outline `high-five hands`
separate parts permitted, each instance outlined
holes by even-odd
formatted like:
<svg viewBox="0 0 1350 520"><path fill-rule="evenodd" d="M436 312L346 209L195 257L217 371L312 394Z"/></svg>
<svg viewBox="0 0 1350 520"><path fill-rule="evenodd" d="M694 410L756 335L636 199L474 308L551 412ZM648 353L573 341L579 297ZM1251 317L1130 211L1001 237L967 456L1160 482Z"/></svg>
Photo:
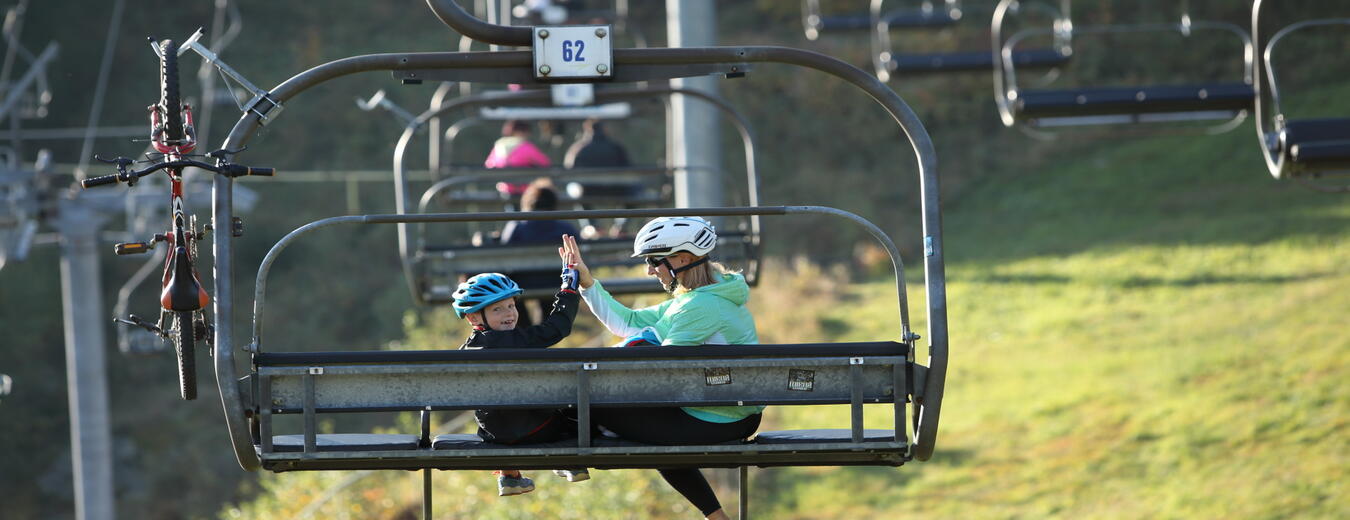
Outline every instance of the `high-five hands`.
<svg viewBox="0 0 1350 520"><path fill-rule="evenodd" d="M574 291L578 283L581 288L590 288L594 283L594 279L585 264L574 236L563 234L562 239L562 246L557 250L564 264L563 276L564 282L564 288L567 288L569 273L571 276L571 287Z"/></svg>

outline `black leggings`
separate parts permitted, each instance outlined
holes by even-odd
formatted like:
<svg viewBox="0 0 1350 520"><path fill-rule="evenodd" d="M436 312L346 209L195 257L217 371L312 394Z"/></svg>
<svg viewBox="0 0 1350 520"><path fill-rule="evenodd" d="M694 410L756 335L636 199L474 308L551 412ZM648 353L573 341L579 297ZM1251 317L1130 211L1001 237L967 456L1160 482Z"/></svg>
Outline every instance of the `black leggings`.
<svg viewBox="0 0 1350 520"><path fill-rule="evenodd" d="M679 408L617 408L617 409L595 409L595 422L626 439L648 444L667 445L710 444L745 439L755 432L761 420L761 414L755 414L731 423L712 423L695 418ZM720 509L721 505L708 482L698 468L659 468L659 472L663 478L706 516Z"/></svg>

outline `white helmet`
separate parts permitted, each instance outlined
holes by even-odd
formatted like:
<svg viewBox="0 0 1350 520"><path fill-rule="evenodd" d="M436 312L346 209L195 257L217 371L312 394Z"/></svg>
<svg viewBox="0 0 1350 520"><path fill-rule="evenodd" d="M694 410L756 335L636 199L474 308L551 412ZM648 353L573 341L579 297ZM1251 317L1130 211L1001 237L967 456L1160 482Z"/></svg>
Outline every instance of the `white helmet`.
<svg viewBox="0 0 1350 520"><path fill-rule="evenodd" d="M667 256L683 251L701 257L712 251L718 241L714 227L706 220L700 217L659 217L645 224L638 232L633 245L633 257L658 255Z"/></svg>

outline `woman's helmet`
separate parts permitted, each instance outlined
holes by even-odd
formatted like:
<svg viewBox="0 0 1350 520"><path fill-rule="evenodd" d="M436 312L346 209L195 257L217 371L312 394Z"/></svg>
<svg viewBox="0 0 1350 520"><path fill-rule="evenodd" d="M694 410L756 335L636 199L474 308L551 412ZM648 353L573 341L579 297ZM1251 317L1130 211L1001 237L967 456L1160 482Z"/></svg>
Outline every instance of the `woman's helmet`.
<svg viewBox="0 0 1350 520"><path fill-rule="evenodd" d="M457 316L462 318L467 314L477 312L490 305L499 301L519 295L524 291L511 279L501 273L482 273L474 276L459 285L453 296L454 300L453 307Z"/></svg>
<svg viewBox="0 0 1350 520"><path fill-rule="evenodd" d="M714 227L706 220L700 217L660 217L645 224L638 232L633 245L633 257L646 256L667 256L683 251L701 257L712 251L718 241Z"/></svg>

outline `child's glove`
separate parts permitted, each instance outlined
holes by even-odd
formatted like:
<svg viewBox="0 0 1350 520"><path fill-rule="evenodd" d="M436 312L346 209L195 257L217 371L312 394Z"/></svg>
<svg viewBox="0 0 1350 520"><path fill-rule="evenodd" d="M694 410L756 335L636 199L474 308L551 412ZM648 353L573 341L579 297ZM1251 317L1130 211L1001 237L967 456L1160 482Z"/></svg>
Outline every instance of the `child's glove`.
<svg viewBox="0 0 1350 520"><path fill-rule="evenodd" d="M561 289L575 292L578 290L579 276L576 269L569 265L562 268L561 275Z"/></svg>

